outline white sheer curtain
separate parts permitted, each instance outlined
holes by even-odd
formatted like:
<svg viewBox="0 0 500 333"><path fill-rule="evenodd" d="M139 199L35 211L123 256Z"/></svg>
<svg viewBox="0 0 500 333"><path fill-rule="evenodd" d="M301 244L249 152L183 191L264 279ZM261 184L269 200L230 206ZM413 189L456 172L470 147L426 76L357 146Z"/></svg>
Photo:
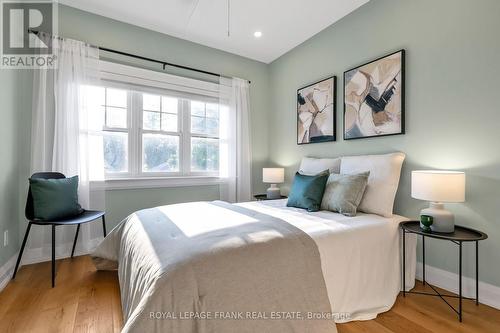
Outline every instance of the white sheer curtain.
<svg viewBox="0 0 500 333"><path fill-rule="evenodd" d="M99 53L97 48L76 40L58 38L40 34L41 39L46 43L51 43L57 59L56 69L44 69L34 70L33 98L32 111L31 172L50 171L57 171L69 176L79 175L79 201L83 208L103 209L104 193L97 193L99 206L92 205L90 198L90 180L104 180L104 170L102 137L100 135L101 118L99 109L87 106L86 92L88 84L97 82L99 78ZM48 257L50 249L51 229L42 226L32 229L27 252L27 261L43 260ZM102 235L100 223L82 225L76 251L87 252L95 245L98 235ZM57 227L56 256L67 256L75 233L75 227Z"/></svg>
<svg viewBox="0 0 500 333"><path fill-rule="evenodd" d="M219 85L220 87L219 102L220 108L220 126L221 130L220 137L220 173L222 178L226 178L227 183L221 186L221 199L231 202L242 202L251 200L251 166L250 125L250 107L249 84L247 80L236 78L227 78L221 77Z"/></svg>

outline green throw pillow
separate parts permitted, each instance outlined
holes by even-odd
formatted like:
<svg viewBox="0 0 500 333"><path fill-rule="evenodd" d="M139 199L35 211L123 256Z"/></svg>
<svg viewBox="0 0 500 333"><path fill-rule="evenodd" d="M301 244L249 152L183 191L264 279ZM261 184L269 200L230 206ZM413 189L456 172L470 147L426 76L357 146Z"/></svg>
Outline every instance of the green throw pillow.
<svg viewBox="0 0 500 333"><path fill-rule="evenodd" d="M331 174L328 179L322 201L321 205L321 209L340 213L346 216L355 216L367 185L370 172L364 172L364 173L348 175L342 174Z"/></svg>
<svg viewBox="0 0 500 333"><path fill-rule="evenodd" d="M295 175L287 203L287 207L294 207L307 209L310 212L319 211L325 187L329 174L327 170L317 175L313 176L302 175L298 171Z"/></svg>
<svg viewBox="0 0 500 333"><path fill-rule="evenodd" d="M50 221L61 219L77 215L81 213L82 209L78 202L78 175L70 178L54 179L47 179L31 178L29 179L31 191L33 199L34 217L39 220Z"/></svg>

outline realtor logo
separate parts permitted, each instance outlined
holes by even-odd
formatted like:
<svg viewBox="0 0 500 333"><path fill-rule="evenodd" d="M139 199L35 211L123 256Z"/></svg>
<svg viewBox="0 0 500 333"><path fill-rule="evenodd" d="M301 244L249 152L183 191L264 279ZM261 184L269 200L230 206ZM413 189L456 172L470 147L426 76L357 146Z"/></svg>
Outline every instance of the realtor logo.
<svg viewBox="0 0 500 333"><path fill-rule="evenodd" d="M55 58L52 53L52 44L49 38L40 38L34 31L45 33L50 36L55 33L57 13L56 12L56 3L50 0L28 1L20 1L0 0L1 6L1 39L2 55L0 66L4 68L54 68Z"/></svg>

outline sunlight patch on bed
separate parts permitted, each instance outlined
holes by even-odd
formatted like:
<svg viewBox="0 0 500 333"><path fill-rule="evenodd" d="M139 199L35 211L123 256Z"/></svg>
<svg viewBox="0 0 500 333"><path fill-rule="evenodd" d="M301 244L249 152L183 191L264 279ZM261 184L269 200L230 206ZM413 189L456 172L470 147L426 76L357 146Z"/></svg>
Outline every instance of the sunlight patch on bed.
<svg viewBox="0 0 500 333"><path fill-rule="evenodd" d="M191 237L218 230L234 227L245 224L258 222L259 220L243 214L219 207L209 203L198 203L188 203L180 204L158 207L187 237Z"/></svg>

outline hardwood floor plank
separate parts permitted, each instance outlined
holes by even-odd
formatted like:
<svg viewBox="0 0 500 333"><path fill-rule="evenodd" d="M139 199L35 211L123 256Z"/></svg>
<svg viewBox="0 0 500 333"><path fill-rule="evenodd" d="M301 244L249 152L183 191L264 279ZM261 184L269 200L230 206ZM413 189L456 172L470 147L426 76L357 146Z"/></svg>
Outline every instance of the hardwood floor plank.
<svg viewBox="0 0 500 333"><path fill-rule="evenodd" d="M19 272L16 280L8 284L13 284L14 292L16 296L11 303L7 304L7 308L0 322L0 331L4 332L27 332L31 330L30 326L33 317L41 306L42 292L39 288L50 288L50 274L50 267L50 263L41 263L33 266ZM8 291L4 290L1 295ZM45 282L48 278L49 282Z"/></svg>
<svg viewBox="0 0 500 333"><path fill-rule="evenodd" d="M96 271L89 256L82 256L57 261L56 287L51 289L50 274L50 262L25 266L20 269L15 281L11 281L0 294L0 332L41 332L86 332L90 333L113 332L120 332L123 325L122 311L117 273ZM337 325L339 333L492 333L500 332L500 311L482 304L477 307L473 301L464 301L464 321L460 324L455 313L437 297L409 294L404 298L399 295L393 308L389 311L380 315L374 320L353 322ZM417 282L416 290L431 291Z"/></svg>
<svg viewBox="0 0 500 333"><path fill-rule="evenodd" d="M417 322L412 320L414 318L409 318L402 316L397 313L392 311L389 311L378 316L375 321L389 330L393 332L418 333L433 333L431 331Z"/></svg>
<svg viewBox="0 0 500 333"><path fill-rule="evenodd" d="M18 286L26 286L31 278L32 270L28 270L21 268L18 273L14 281L11 280L4 289L1 294L0 301L0 317L2 317L15 302L15 300L20 298L24 288Z"/></svg>
<svg viewBox="0 0 500 333"><path fill-rule="evenodd" d="M73 330L75 332L114 332L113 311L113 297L117 296L113 292L116 274L112 272L100 272L92 271L85 274L84 281L85 287L81 288L78 300L78 307Z"/></svg>
<svg viewBox="0 0 500 333"><path fill-rule="evenodd" d="M468 300L463 300L463 323L458 322L458 316L443 302L437 297L432 297L412 294L409 294L404 298L400 295L395 305L391 311L406 317L414 318L414 320L429 328L435 332L465 332L475 333L500 331L500 320L499 311L485 305L476 306L474 301ZM431 292L429 287L424 287L418 282L416 290ZM457 300L449 300L450 304L456 307L458 302ZM439 292L445 292L443 289Z"/></svg>
<svg viewBox="0 0 500 333"><path fill-rule="evenodd" d="M339 333L370 333L374 332L381 333L392 333L394 332L374 320L370 320L368 321L361 321L351 322L343 324L337 324L337 328Z"/></svg>

